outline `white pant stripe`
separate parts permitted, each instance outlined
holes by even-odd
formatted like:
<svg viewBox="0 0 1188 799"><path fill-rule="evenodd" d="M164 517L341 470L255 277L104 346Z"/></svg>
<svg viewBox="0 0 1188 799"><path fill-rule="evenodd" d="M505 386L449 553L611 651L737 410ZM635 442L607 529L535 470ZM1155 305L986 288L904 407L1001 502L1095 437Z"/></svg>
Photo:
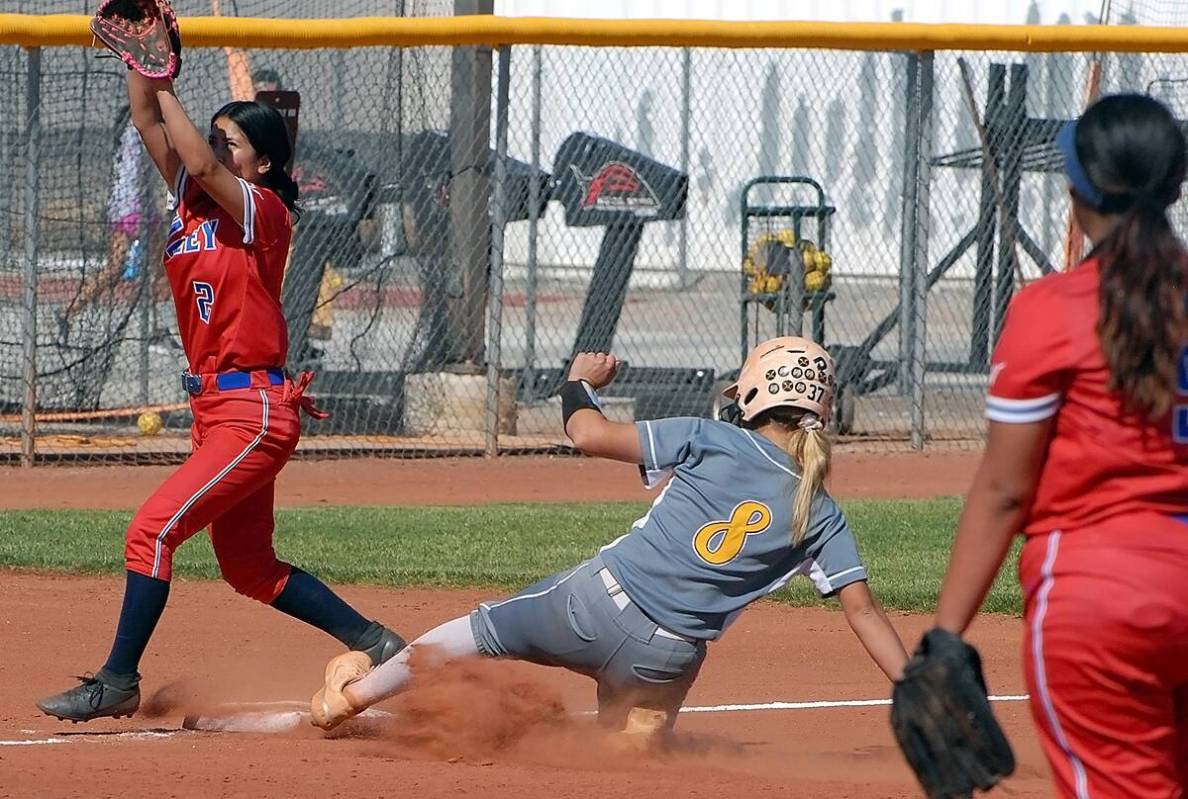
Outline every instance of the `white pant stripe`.
<svg viewBox="0 0 1188 799"><path fill-rule="evenodd" d="M259 390L262 403L262 416L261 429L254 439L232 461L188 499L166 524L156 538L153 567L151 577L158 578L165 538L185 513L206 493L225 477L255 449L267 434L269 418L269 404L266 390Z"/></svg>
<svg viewBox="0 0 1188 799"><path fill-rule="evenodd" d="M1058 553L1061 533L1057 531L1050 534L1045 558L1041 572L1042 579L1036 612L1031 628L1033 665L1036 678L1037 694L1056 741L1067 757L1074 772L1076 796L1080 799L1090 799L1087 775L1082 761L1073 751L1065 734L1053 704L1047 680L1043 646L1043 625L1048 606L1048 597L1054 585L1054 564Z"/></svg>
<svg viewBox="0 0 1188 799"><path fill-rule="evenodd" d="M527 599L543 596L555 590L581 570L585 564L583 563L559 579L552 585L548 588L538 592L510 597L510 598L492 603L480 603L480 606L489 611L493 609L512 602Z"/></svg>

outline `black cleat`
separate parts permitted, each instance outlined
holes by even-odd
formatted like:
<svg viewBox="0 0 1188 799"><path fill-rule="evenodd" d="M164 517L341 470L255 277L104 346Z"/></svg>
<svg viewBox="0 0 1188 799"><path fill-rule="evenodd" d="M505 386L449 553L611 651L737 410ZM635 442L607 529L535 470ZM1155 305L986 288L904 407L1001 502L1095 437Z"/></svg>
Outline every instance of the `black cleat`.
<svg viewBox="0 0 1188 799"><path fill-rule="evenodd" d="M394 656L406 647L406 642L398 635L389 629L378 625L380 632L379 640L375 644L358 650L368 655L373 667L378 666Z"/></svg>
<svg viewBox="0 0 1188 799"><path fill-rule="evenodd" d="M140 695L137 678L130 688L118 687L103 679L102 675L78 677L81 684L73 688L38 701L37 706L44 714L75 723L90 721L97 718L109 717L113 718L130 717L139 709Z"/></svg>

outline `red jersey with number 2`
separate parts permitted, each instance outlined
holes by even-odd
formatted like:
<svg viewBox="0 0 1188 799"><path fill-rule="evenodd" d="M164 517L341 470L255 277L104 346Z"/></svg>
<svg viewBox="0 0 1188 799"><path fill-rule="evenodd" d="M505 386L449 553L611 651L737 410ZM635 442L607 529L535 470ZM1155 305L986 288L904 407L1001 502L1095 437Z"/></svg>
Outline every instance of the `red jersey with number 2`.
<svg viewBox="0 0 1188 799"><path fill-rule="evenodd" d="M287 330L281 307L281 288L291 237L291 215L281 199L269 189L239 180L244 197L245 217L243 226L213 200L180 168L173 193L176 206L165 249L164 262L176 306L180 334L191 372L196 374L284 366L287 354Z"/></svg>
<svg viewBox="0 0 1188 799"><path fill-rule="evenodd" d="M1033 535L1058 530L1069 531L1117 515L1152 512L1175 515L1188 513L1188 348L1181 351L1177 377L1178 402L1169 417L1151 425L1123 415L1120 397L1108 390L1109 373L1096 331L1099 315L1099 263L1092 257L1070 271L1048 276L1024 288L1013 300L993 358L986 415L990 420L1005 423L1029 423L1055 416L1053 434L1025 531Z"/></svg>

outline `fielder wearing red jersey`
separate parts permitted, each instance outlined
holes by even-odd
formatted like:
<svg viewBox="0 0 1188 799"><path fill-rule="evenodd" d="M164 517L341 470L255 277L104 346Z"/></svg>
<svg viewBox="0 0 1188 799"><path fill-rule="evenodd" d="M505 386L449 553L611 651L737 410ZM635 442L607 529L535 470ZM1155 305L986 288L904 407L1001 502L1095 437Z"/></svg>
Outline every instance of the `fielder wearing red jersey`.
<svg viewBox="0 0 1188 799"><path fill-rule="evenodd" d="M236 591L322 629L377 664L397 653L405 644L395 633L359 614L316 578L277 559L273 546L275 477L293 453L301 433L300 409L314 410L303 392L311 376L305 373L295 384L284 372L288 338L279 300L298 188L284 169L292 148L281 115L269 105L232 101L214 114L207 137L192 124L166 81L150 80L130 70L128 84L133 121L156 167L173 188L175 211L163 255L189 368L182 376L182 387L189 395L193 416L191 457L143 504L127 529L125 555L127 582L116 638L104 668L75 687L37 703L49 715L80 722L103 716L130 716L139 708L139 662L168 598L173 550L207 526L223 577Z"/></svg>
<svg viewBox="0 0 1188 799"><path fill-rule="evenodd" d="M937 626L959 634L969 625L1018 531L1027 536L1018 569L1025 597L1024 661L1032 711L1059 796L1100 799L1183 796L1188 776L1188 343L1188 255L1170 227L1165 209L1178 199L1188 165L1184 135L1167 109L1146 95L1104 97L1059 135L1076 220L1095 247L1089 258L1069 271L1044 278L1022 290L1012 303L993 360L987 407L989 434L985 454L967 499L938 606Z"/></svg>

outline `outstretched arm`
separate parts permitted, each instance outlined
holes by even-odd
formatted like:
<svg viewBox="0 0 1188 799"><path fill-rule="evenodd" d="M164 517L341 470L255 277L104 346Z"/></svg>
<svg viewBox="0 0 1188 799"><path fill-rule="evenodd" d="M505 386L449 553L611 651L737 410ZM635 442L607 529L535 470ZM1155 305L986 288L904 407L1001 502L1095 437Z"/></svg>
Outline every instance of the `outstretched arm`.
<svg viewBox="0 0 1188 799"><path fill-rule="evenodd" d="M577 449L585 454L636 464L643 464L643 455L636 426L632 424L609 421L600 411L592 407L580 407L565 419L565 432ZM575 359L570 369L569 380L585 382L594 390L601 388L613 381L621 364L613 355L600 353L581 353ZM585 390L567 386L566 391ZM566 401L563 394L563 406Z"/></svg>
<svg viewBox="0 0 1188 799"><path fill-rule="evenodd" d="M1045 457L1051 430L1052 418L1040 422L1021 424L990 422L986 450L965 503L958 526L948 568L939 597L936 625L959 636L965 631L980 607L1008 552L1012 536L1021 530L1034 495Z"/></svg>
<svg viewBox="0 0 1188 799"><path fill-rule="evenodd" d="M871 657L888 678L895 681L901 678L908 657L901 640L889 621L883 609L870 591L865 580L845 585L838 594L849 625Z"/></svg>
<svg viewBox="0 0 1188 799"><path fill-rule="evenodd" d="M180 162L190 178L197 182L204 192L237 221L243 228L247 203L244 186L236 176L220 162L205 135L192 122L172 91L158 91L157 98L164 122L163 126Z"/></svg>
<svg viewBox="0 0 1188 799"><path fill-rule="evenodd" d="M127 87L132 122L139 134L149 156L169 187L174 186L180 161L167 132L158 99L158 93L173 95L172 80L147 78L134 70L128 70Z"/></svg>

